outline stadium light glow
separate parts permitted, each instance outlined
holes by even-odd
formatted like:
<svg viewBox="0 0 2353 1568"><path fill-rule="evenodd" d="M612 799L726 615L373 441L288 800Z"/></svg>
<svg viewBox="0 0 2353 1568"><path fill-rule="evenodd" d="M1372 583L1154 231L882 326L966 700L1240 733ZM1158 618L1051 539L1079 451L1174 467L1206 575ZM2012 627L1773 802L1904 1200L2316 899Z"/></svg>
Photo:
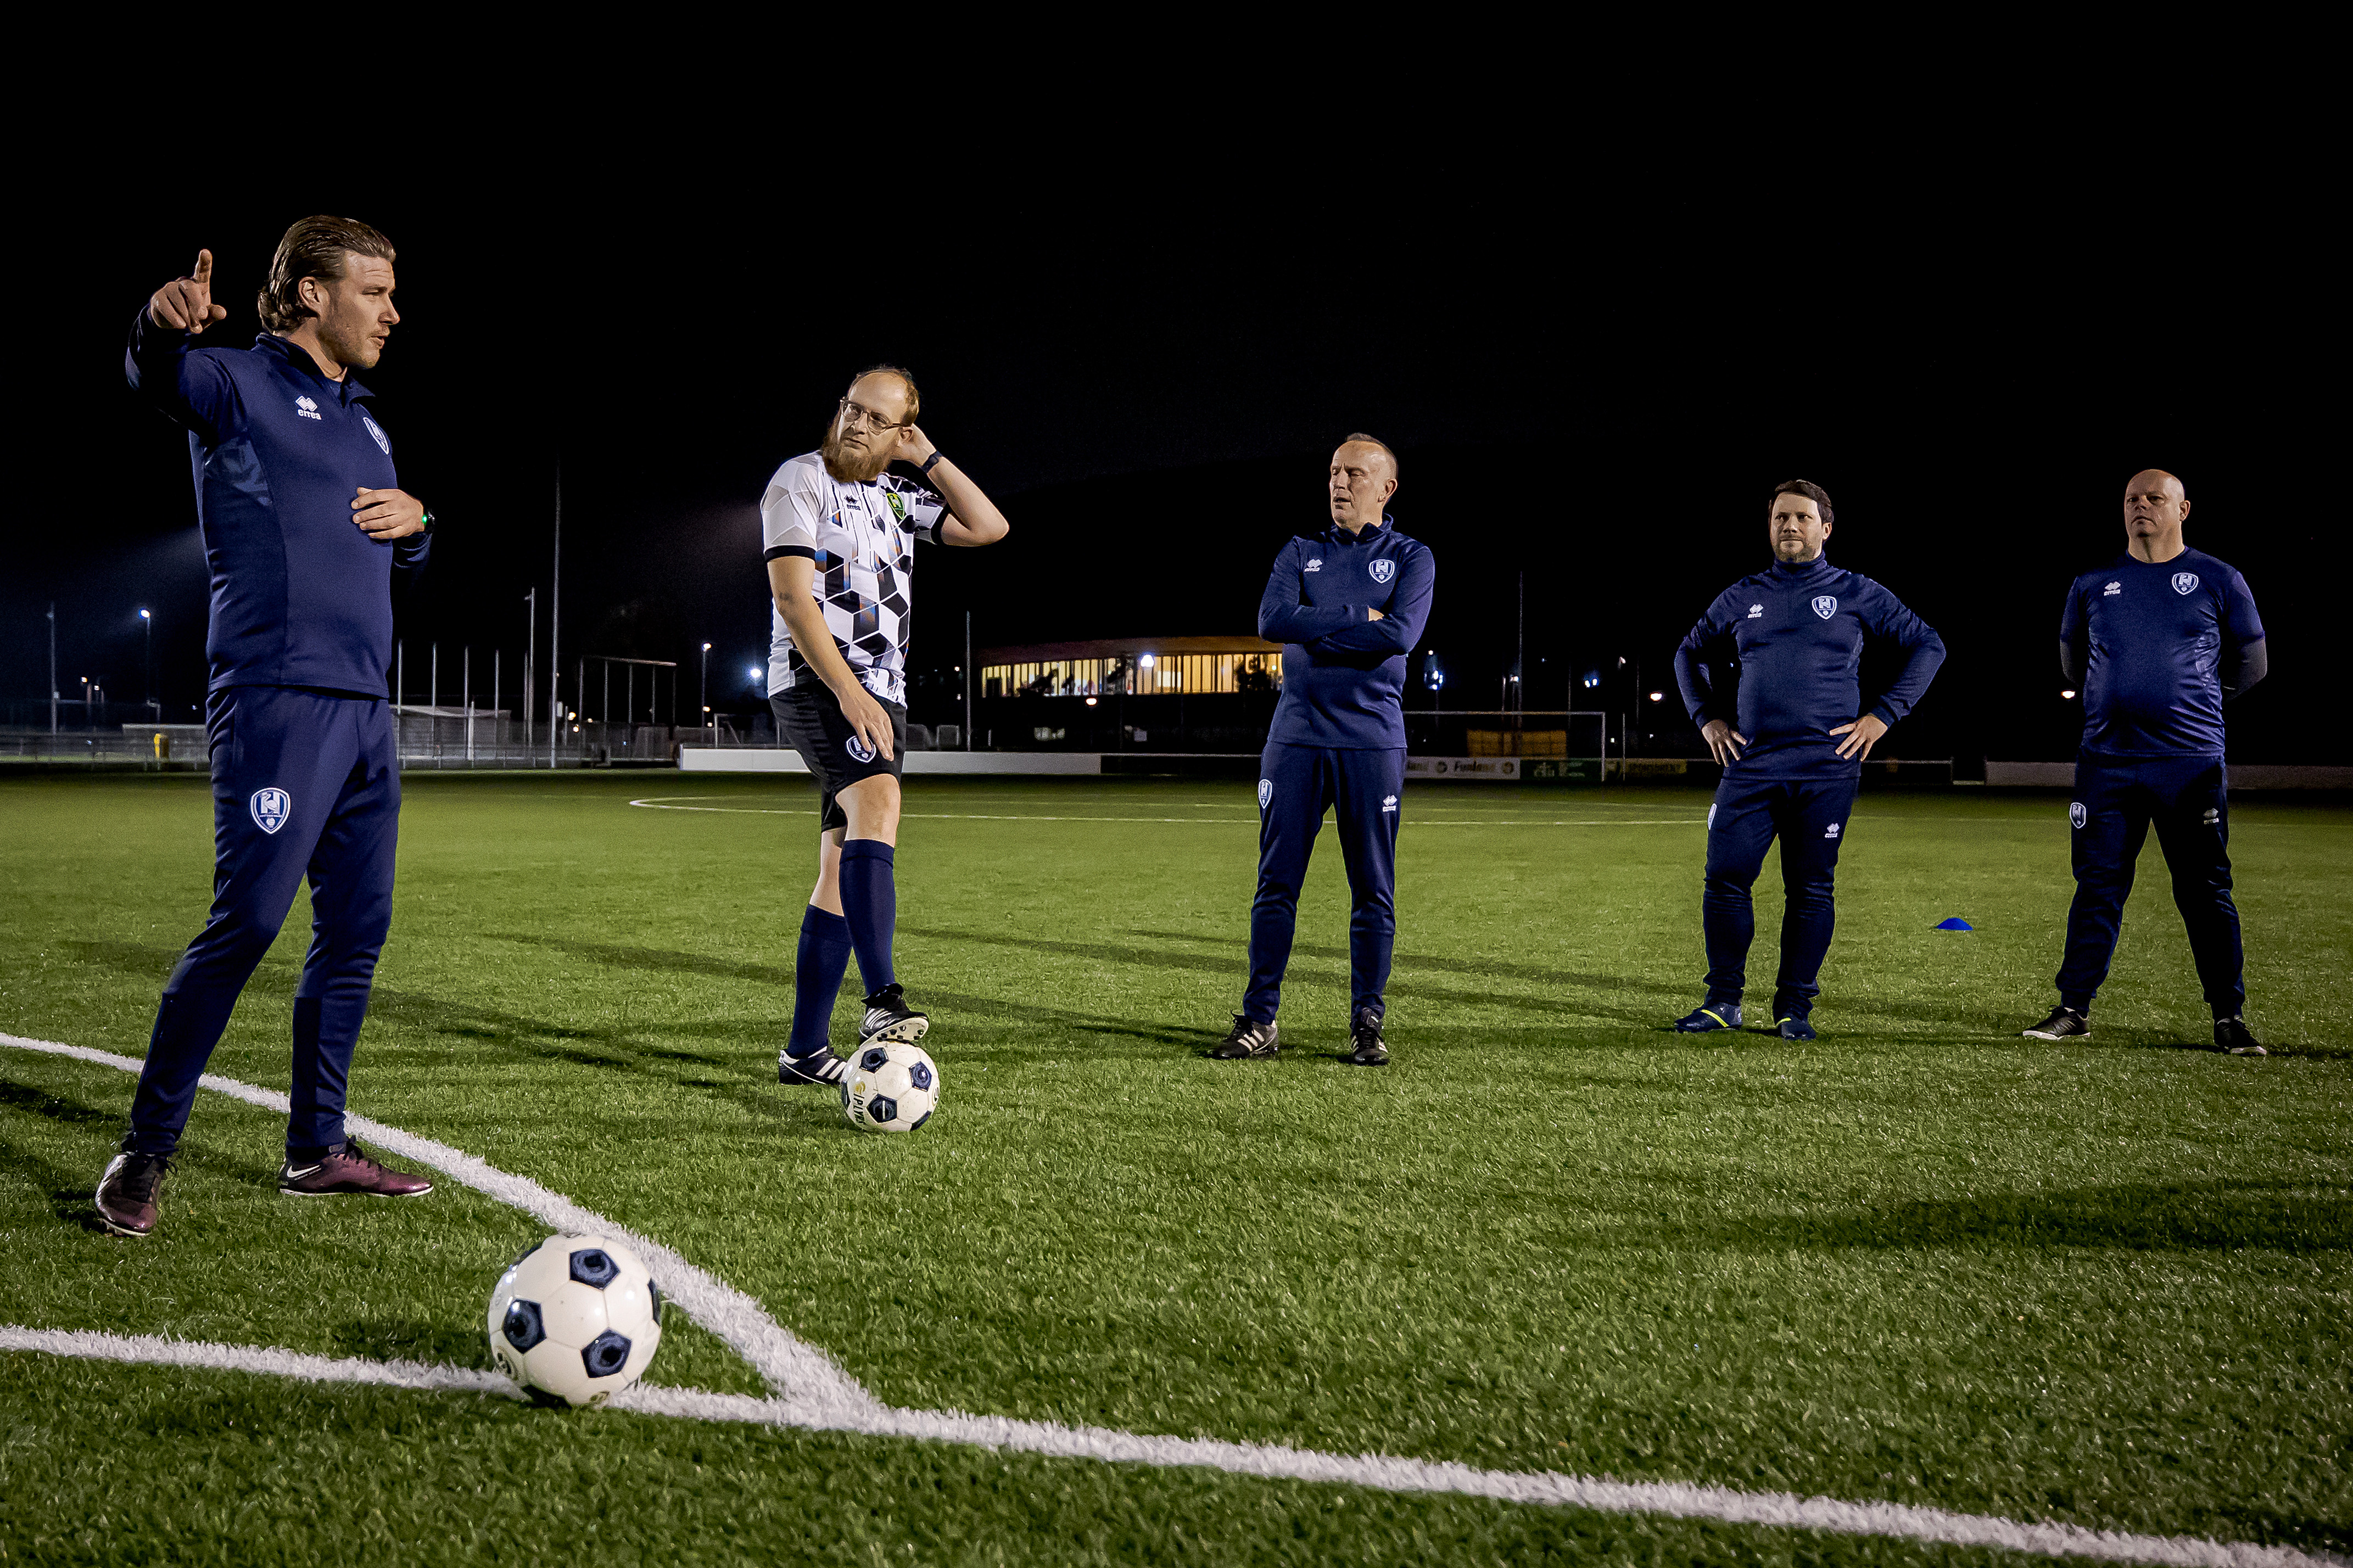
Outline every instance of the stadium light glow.
<svg viewBox="0 0 2353 1568"><path fill-rule="evenodd" d="M1650 700L1656 702L1663 700L1663 691L1652 691L1647 694Z"/></svg>
<svg viewBox="0 0 2353 1568"><path fill-rule="evenodd" d="M1092 696L1089 696L1084 700L1087 706L1096 706L1098 702L1098 699Z"/></svg>
<svg viewBox="0 0 2353 1568"><path fill-rule="evenodd" d="M1155 656L1150 652L1144 652L1140 658L1140 662L1143 667L1148 668L1154 666L1155 662Z"/></svg>
<svg viewBox="0 0 2353 1568"><path fill-rule="evenodd" d="M754 666L747 668L747 679L756 679L761 676L762 672L759 667Z"/></svg>
<svg viewBox="0 0 2353 1568"><path fill-rule="evenodd" d="M151 616L150 611L144 608L140 608L137 613L140 618L143 620L151 620Z"/></svg>
<svg viewBox="0 0 2353 1568"><path fill-rule="evenodd" d="M708 642L701 644L702 652L709 652L713 645Z"/></svg>
<svg viewBox="0 0 2353 1568"><path fill-rule="evenodd" d="M2060 694L2063 700L2072 700L2078 694L2073 689L2063 689Z"/></svg>

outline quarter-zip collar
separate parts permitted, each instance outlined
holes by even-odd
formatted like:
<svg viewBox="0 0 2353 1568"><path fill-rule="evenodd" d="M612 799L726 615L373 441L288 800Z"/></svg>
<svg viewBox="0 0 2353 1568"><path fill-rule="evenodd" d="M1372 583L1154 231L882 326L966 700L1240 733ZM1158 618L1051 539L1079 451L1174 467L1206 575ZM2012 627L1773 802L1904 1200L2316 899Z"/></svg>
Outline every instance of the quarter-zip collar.
<svg viewBox="0 0 2353 1568"><path fill-rule="evenodd" d="M1800 584L1812 582L1831 573L1831 569L1826 551L1811 561L1793 565L1776 558L1769 570L1769 574L1777 580Z"/></svg>
<svg viewBox="0 0 2353 1568"><path fill-rule="evenodd" d="M357 400L373 398L373 393L356 381L356 375L348 369L340 382L327 376L311 353L288 339L272 333L262 333L255 341L255 350L272 355L290 368L332 389L339 403L347 406Z"/></svg>
<svg viewBox="0 0 2353 1568"><path fill-rule="evenodd" d="M1329 524L1324 533L1326 541L1335 544L1347 545L1367 543L1394 529L1394 517L1385 513L1380 521L1353 533L1335 523Z"/></svg>

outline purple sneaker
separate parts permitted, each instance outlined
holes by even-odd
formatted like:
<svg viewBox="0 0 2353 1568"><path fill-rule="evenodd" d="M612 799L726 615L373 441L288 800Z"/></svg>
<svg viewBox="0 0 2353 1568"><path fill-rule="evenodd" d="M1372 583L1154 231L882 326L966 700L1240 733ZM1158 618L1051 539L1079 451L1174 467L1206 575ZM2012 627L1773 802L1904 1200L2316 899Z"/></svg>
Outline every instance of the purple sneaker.
<svg viewBox="0 0 2353 1568"><path fill-rule="evenodd" d="M115 1235L142 1238L151 1233L161 1213L158 1197L161 1182L172 1166L170 1155L143 1155L127 1152L119 1152L109 1163L94 1195L99 1219L105 1228Z"/></svg>
<svg viewBox="0 0 2353 1568"><path fill-rule="evenodd" d="M290 1159L280 1171L280 1189L282 1194L302 1196L366 1194L401 1197L421 1195L434 1190L430 1180L391 1170L367 1155L355 1140L348 1140L315 1161L298 1166Z"/></svg>

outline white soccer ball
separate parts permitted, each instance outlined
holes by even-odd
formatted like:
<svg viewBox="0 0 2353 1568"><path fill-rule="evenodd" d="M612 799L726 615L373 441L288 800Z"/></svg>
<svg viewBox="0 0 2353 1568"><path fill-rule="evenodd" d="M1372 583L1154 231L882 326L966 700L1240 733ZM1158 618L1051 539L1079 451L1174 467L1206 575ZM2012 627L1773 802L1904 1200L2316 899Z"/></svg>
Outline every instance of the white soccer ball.
<svg viewBox="0 0 2353 1568"><path fill-rule="evenodd" d="M489 1301L486 1329L497 1364L538 1401L595 1407L638 1380L660 1343L663 1297L644 1264L629 1249L602 1237L556 1235L520 1257L500 1278Z"/></svg>
<svg viewBox="0 0 2353 1568"><path fill-rule="evenodd" d="M913 1044L875 1042L858 1050L840 1082L844 1114L852 1124L866 1131L899 1133L914 1131L927 1122L937 1104L940 1088L938 1067L928 1054Z"/></svg>

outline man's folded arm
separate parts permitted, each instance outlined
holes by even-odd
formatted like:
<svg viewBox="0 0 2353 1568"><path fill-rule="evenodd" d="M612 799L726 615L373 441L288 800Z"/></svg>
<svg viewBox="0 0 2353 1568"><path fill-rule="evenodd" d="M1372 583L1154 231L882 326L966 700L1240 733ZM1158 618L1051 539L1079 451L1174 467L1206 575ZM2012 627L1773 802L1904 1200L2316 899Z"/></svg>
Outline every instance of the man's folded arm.
<svg viewBox="0 0 2353 1568"><path fill-rule="evenodd" d="M1345 626L1351 613L1361 621L1363 607L1304 605L1299 603L1298 577L1291 548L1286 548L1277 558L1263 594L1258 617L1259 637L1269 642L1303 644Z"/></svg>
<svg viewBox="0 0 2353 1568"><path fill-rule="evenodd" d="M1426 551L1415 552L1400 564L1398 589L1380 620L1359 618L1305 645L1314 653L1376 653L1391 656L1409 653L1419 642L1434 595L1434 558Z"/></svg>
<svg viewBox="0 0 2353 1568"><path fill-rule="evenodd" d="M2224 650L2224 659L2220 673L2222 695L2225 701L2233 700L2266 677L2268 670L2266 640L2262 637L2251 642Z"/></svg>

